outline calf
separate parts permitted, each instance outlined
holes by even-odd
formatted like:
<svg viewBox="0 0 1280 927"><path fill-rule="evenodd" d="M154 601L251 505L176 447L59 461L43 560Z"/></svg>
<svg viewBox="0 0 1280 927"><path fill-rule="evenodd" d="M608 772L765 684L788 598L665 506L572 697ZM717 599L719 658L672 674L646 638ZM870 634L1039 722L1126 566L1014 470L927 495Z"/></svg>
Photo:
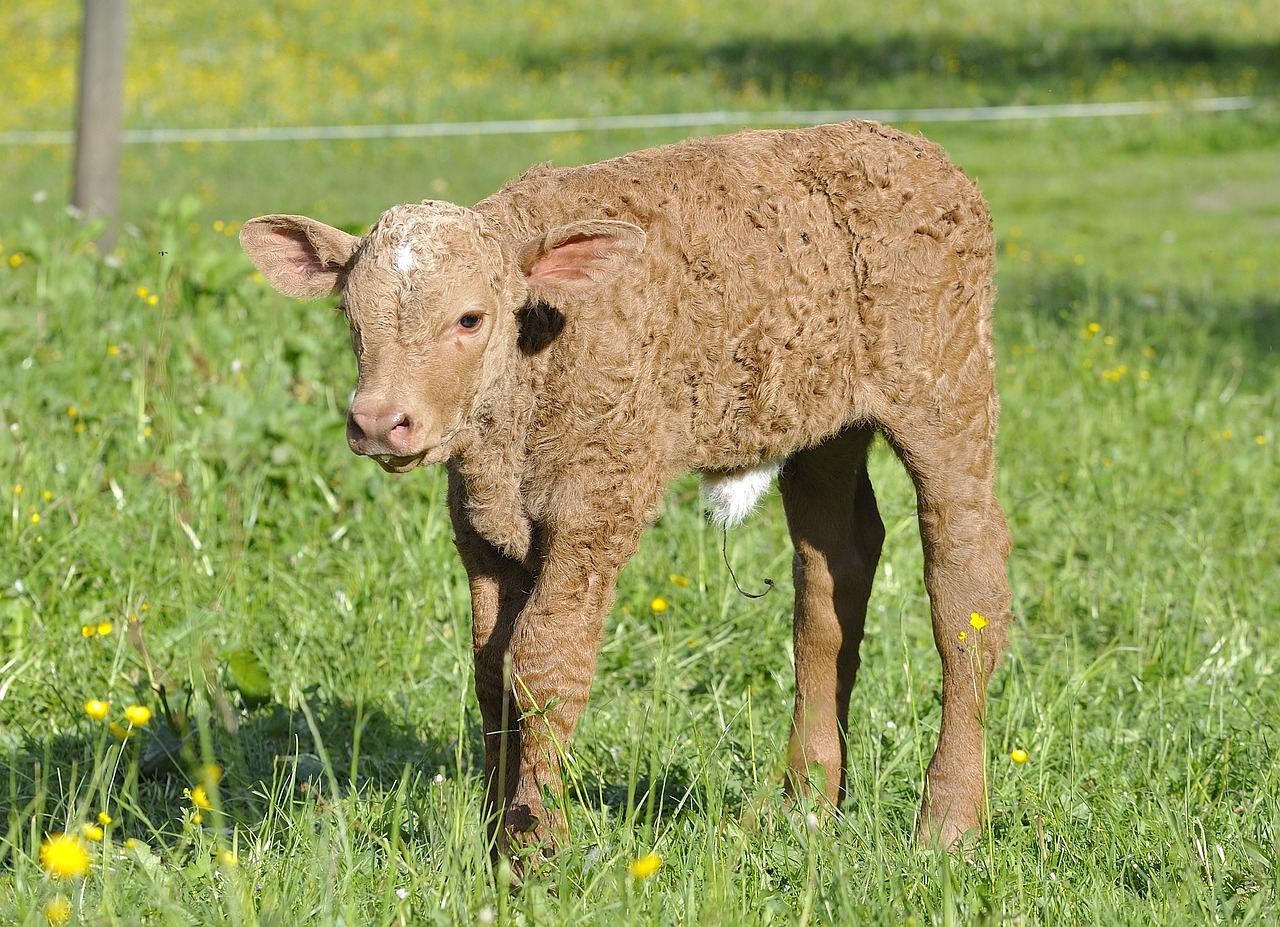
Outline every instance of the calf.
<svg viewBox="0 0 1280 927"><path fill-rule="evenodd" d="M877 430L891 443L915 483L935 641L942 660L942 726L924 786L919 838L949 846L980 824L984 801L983 701L1004 644L1011 599L1005 570L1011 539L994 490L997 405L992 344L993 238L989 212L977 188L931 143L873 123L855 122L796 131L757 131L690 141L572 169L535 168L472 208L432 201L392 208L361 238L301 216L269 215L244 224L242 245L276 290L297 298L340 295L359 369L346 427L349 446L393 473L444 462L455 538L471 586L476 689L484 725L488 810L497 853L517 842L553 840L563 822L542 796L561 790L558 761L586 704L615 583L673 477L691 469L702 474L719 521L732 524L749 512L776 472L794 548L796 697L789 753L790 787L807 791L811 765L821 767L826 799L838 806L846 786L846 724L871 586L884 535L865 461ZM978 633L970 625L974 612L990 620Z"/></svg>

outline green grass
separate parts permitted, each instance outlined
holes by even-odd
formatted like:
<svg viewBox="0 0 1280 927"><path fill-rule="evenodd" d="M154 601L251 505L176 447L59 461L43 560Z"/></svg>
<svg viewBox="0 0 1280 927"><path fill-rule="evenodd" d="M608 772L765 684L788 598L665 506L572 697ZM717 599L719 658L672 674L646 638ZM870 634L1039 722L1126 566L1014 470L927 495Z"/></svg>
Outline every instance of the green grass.
<svg viewBox="0 0 1280 927"><path fill-rule="evenodd" d="M937 733L939 688L910 485L886 447L873 450L872 470L888 531L850 724L851 794L840 819L810 824L781 800L781 775L790 709L790 553L777 499L729 539L729 558L743 587L779 586L761 600L740 597L685 479L624 575L571 763L571 846L516 896L494 889L480 833L479 718L471 701L467 586L450 544L441 473L392 478L345 450L341 417L354 370L339 316L269 294L227 233L249 214L296 210L357 228L390 203L433 195L471 202L535 160L577 163L674 137L659 131L484 139L130 148L124 190L126 229L110 263L86 247L94 232L61 215L66 151L0 148L0 575L0 922L37 926L56 893L88 924L262 924L1275 923L1280 894L1279 508L1280 312L1276 15L1261 3L907 4L893 21L856 3L792 8L670 1L602 18L597 4L483 4L432 11L429 29L406 12L285 3L233 25L211 7L133 8L131 126L335 123L694 110L948 105L1259 95L1250 113L1044 123L920 126L983 184L1000 231L1001 494L1013 525L1016 628L994 687L989 732L992 826L972 855L944 859L910 842L924 766ZM13 26L30 53L0 63L12 94L0 130L62 127L70 117L75 3L27 3ZM90 876L58 885L38 865L42 836L93 821L100 809L113 816ZM124 748L81 708L91 698L151 706L157 717ZM189 792L215 760L225 772L199 825ZM654 849L664 864L650 880L632 880L627 863Z"/></svg>

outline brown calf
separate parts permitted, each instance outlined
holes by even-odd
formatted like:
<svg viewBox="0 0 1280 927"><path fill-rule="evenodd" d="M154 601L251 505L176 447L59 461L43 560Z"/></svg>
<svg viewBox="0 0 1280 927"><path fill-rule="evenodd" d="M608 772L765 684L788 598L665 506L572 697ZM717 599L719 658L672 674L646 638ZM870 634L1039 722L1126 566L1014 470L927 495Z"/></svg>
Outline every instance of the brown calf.
<svg viewBox="0 0 1280 927"><path fill-rule="evenodd" d="M986 687L1006 640L1010 595L1005 569L1011 541L994 489L997 403L991 333L993 241L989 212L977 188L932 143L866 122L696 140L574 169L536 168L471 209L433 201L391 209L361 238L297 215L250 220L240 235L245 249L275 288L295 298L341 294L360 373L346 428L351 448L394 472L446 462L456 543L470 579L474 617L475 682L484 724L489 808L495 845L553 837L561 822L542 797L561 788L558 760L588 699L601 633L619 575L675 474L702 472L719 519L731 523L748 513L776 469L794 547L796 700L789 758L793 783L805 789L811 763L823 768L829 801L838 805L845 787L846 720L870 591L884 532L864 462L875 431L883 432L915 481L935 641L942 660L942 719L938 745L928 769L918 830L920 838L950 845L981 823L984 782L983 718ZM980 634L969 627L975 611L990 620Z"/></svg>

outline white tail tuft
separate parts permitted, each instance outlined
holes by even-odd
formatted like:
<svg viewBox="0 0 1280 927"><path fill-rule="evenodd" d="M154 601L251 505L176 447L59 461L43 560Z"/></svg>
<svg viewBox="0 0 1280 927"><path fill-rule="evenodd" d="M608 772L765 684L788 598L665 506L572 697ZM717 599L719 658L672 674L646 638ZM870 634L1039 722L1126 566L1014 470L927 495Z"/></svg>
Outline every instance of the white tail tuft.
<svg viewBox="0 0 1280 927"><path fill-rule="evenodd" d="M781 467L780 461L770 461L754 468L718 474L702 474L702 485L705 502L711 518L718 526L731 527L741 523L753 512L769 489L773 479Z"/></svg>

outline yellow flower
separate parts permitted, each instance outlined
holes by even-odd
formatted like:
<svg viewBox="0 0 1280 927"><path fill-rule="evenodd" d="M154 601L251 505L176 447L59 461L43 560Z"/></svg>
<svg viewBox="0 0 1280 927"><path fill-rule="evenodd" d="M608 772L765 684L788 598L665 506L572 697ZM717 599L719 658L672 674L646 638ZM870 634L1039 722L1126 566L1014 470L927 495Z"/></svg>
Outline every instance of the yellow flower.
<svg viewBox="0 0 1280 927"><path fill-rule="evenodd" d="M645 855L629 862L629 872L635 879L646 879L654 875L659 869L662 863L661 857L655 852L651 851Z"/></svg>
<svg viewBox="0 0 1280 927"><path fill-rule="evenodd" d="M90 823L86 823L81 826L81 834L87 839L94 842L99 842L103 840L105 833L102 827L98 825Z"/></svg>
<svg viewBox="0 0 1280 927"><path fill-rule="evenodd" d="M43 842L40 851L40 863L45 870L57 879L67 879L81 877L87 874L91 867L91 860L88 852L79 836L68 833L47 836Z"/></svg>
<svg viewBox="0 0 1280 927"><path fill-rule="evenodd" d="M223 769L216 763L207 763L201 769L202 779L207 782L217 783L220 782L223 776Z"/></svg>
<svg viewBox="0 0 1280 927"><path fill-rule="evenodd" d="M127 728L114 721L109 724L109 732L115 737L120 740L126 740L132 737L135 733L132 728Z"/></svg>
<svg viewBox="0 0 1280 927"><path fill-rule="evenodd" d="M109 711L110 706L108 702L96 699L92 699L84 702L84 709L87 715L94 720L101 721L105 719Z"/></svg>
<svg viewBox="0 0 1280 927"><path fill-rule="evenodd" d="M21 495L24 490L23 484L15 484L13 487L13 495Z"/></svg>
<svg viewBox="0 0 1280 927"><path fill-rule="evenodd" d="M16 268L20 266L23 263L24 257L22 253L15 253L9 257L8 261L11 267Z"/></svg>
<svg viewBox="0 0 1280 927"><path fill-rule="evenodd" d="M146 302L148 306L153 306L157 305L159 301L159 297L153 293L151 296L147 297Z"/></svg>
<svg viewBox="0 0 1280 927"><path fill-rule="evenodd" d="M103 621L98 624L96 630L97 634L101 636L107 636L113 631L113 623L109 621Z"/></svg>
<svg viewBox="0 0 1280 927"><path fill-rule="evenodd" d="M66 411L67 416L71 418L75 418L79 415L79 411L77 407L73 405L68 407Z"/></svg>
<svg viewBox="0 0 1280 927"><path fill-rule="evenodd" d="M45 490L41 492L41 497L44 501L48 502L52 500L53 495L49 490Z"/></svg>
<svg viewBox="0 0 1280 927"><path fill-rule="evenodd" d="M964 631L960 631L958 635L958 640L962 643L966 641L968 636L968 632Z"/></svg>
<svg viewBox="0 0 1280 927"><path fill-rule="evenodd" d="M31 524L37 524L41 521L41 517L39 513L33 513L31 516Z"/></svg>
<svg viewBox="0 0 1280 927"><path fill-rule="evenodd" d="M120 354L120 349L118 345L112 344L107 347L107 352L109 356L116 356Z"/></svg>
<svg viewBox="0 0 1280 927"><path fill-rule="evenodd" d="M47 922L54 927L59 927L69 922L73 912L71 903L65 896L57 895L49 900L44 907L44 914Z"/></svg>
<svg viewBox="0 0 1280 927"><path fill-rule="evenodd" d="M238 860L234 852L228 849L223 849L218 851L217 856L219 862L228 867L234 867L238 865Z"/></svg>
<svg viewBox="0 0 1280 927"><path fill-rule="evenodd" d="M209 811L212 807L205 788L201 785L198 785L193 788L184 792L195 806L203 811Z"/></svg>
<svg viewBox="0 0 1280 927"><path fill-rule="evenodd" d="M131 705L126 708L124 712L126 720L132 726L136 728L146 726L152 717L152 712L148 707L141 705Z"/></svg>
<svg viewBox="0 0 1280 927"><path fill-rule="evenodd" d="M660 596L653 599L650 604L651 610L656 613L660 613L665 612L669 607L669 603L662 597Z"/></svg>
<svg viewBox="0 0 1280 927"><path fill-rule="evenodd" d="M989 624L989 620L978 612L971 613L969 622L970 626L976 630L981 630Z"/></svg>
<svg viewBox="0 0 1280 927"><path fill-rule="evenodd" d="M113 823L113 819L111 815L105 811L100 811L97 816L97 819L100 825L104 826L108 826Z"/></svg>
<svg viewBox="0 0 1280 927"><path fill-rule="evenodd" d="M1024 748L1015 748L1010 754L1010 758L1012 762L1018 765L1025 764L1030 759L1029 754Z"/></svg>
<svg viewBox="0 0 1280 927"><path fill-rule="evenodd" d="M682 575L672 573L669 575L669 579L672 584L680 588L686 588L690 586L691 582L689 578Z"/></svg>
<svg viewBox="0 0 1280 927"><path fill-rule="evenodd" d="M81 632L83 637L87 639L93 637L97 632L96 627L91 624L86 624L82 626Z"/></svg>
<svg viewBox="0 0 1280 927"><path fill-rule="evenodd" d="M145 300L149 294L149 290L144 286L139 286L136 291L138 297Z"/></svg>

